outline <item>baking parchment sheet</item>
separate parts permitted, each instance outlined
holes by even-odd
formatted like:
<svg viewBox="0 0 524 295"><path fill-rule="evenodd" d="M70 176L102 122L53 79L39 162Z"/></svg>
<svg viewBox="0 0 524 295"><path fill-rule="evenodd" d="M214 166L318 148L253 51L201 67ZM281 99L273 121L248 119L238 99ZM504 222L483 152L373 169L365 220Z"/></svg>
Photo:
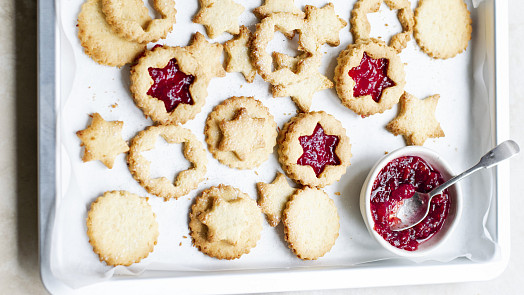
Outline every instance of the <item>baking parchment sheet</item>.
<svg viewBox="0 0 524 295"><path fill-rule="evenodd" d="M359 194L364 180L374 163L386 153L405 146L404 138L392 136L384 126L397 115L397 108L364 119L343 106L333 89L316 92L311 110L323 110L335 116L344 125L352 145L351 165L339 181L323 189L335 201L340 218L340 235L331 251L316 261L302 261L293 255L283 238L282 224L273 229L265 221L260 241L250 253L234 261L222 261L208 257L192 246L188 228L188 213L196 195L213 185L224 184L235 186L256 200L256 182L271 182L280 168L275 151L266 162L252 171L231 169L217 162L209 152L206 180L187 196L166 202L149 194L133 179L126 166L125 154L118 156L112 169L108 169L99 161L85 163L81 161L82 150L75 132L86 128L90 121L89 114L99 112L105 120L124 121L123 136L127 141L151 123L134 104L129 89L129 66L114 68L98 65L84 54L77 36L76 20L83 0L57 0L59 43L57 55L59 74L58 85L59 95L56 99L58 130L57 150L58 192L55 209L55 218L49 229L51 248L51 268L55 276L73 288L108 279L116 274L139 275L143 270L199 271L301 268L331 266L351 267L363 263L394 258L392 254L381 248L368 233L359 210ZM406 91L420 98L435 94L441 94L436 114L446 134L444 138L427 140L425 145L443 155L457 172L467 168L492 146L491 109L485 82L492 74L486 66L486 45L483 15L468 2L473 19L473 37L466 52L447 60L434 60L423 53L413 39L400 55L406 70ZM85 222L90 203L107 190L126 190L148 198L158 219L160 235L154 251L140 263L127 267L109 267L100 261L88 242ZM474 261L485 261L496 255L498 248L488 229L493 227L485 222L493 195L493 176L491 171L484 171L463 181L464 207L462 218L453 235L441 248L425 259L446 262L459 257L466 257ZM185 124L205 146L203 131L206 117L217 104L232 96L253 96L268 107L280 128L296 113L296 108L289 98L272 98L269 85L258 76L252 84L246 82L240 73L228 73L226 77L213 79L209 86L206 104L195 119ZM164 176L173 179L178 171L186 169L189 164L181 155L181 145L169 145L159 138L155 149L145 153L151 163L152 177ZM173 46L186 46L194 32L199 31L206 35L203 26L190 22L199 8L197 0L177 0L177 21L171 34L157 43ZM401 29L395 13L383 4L379 13L368 14L372 36L387 39ZM337 47L323 46L325 53L320 71L332 80L337 57L340 51L353 42L348 25L340 31L341 44ZM241 3L246 9L240 19L240 23L253 30L257 20L251 11L262 4L260 0L248 0ZM290 42L278 32L268 50L296 54L296 38ZM333 1L338 15L348 22L355 1ZM299 7L309 4L321 7L329 1L295 0ZM232 37L227 33L211 41L223 43Z"/></svg>

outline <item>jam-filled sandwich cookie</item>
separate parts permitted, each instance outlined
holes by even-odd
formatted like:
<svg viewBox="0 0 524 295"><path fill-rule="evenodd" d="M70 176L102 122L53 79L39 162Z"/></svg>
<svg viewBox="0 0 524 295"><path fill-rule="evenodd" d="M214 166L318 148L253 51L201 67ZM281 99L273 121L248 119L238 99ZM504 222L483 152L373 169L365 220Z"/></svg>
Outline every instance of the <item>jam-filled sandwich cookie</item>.
<svg viewBox="0 0 524 295"><path fill-rule="evenodd" d="M332 199L329 198L326 193L319 189L307 187L296 191L287 203L283 215L283 219L285 238L288 243L289 248L300 258L304 260L315 260L329 252L335 243L339 235L339 215Z"/></svg>
<svg viewBox="0 0 524 295"><path fill-rule="evenodd" d="M205 135L209 150L216 159L223 164L232 168L245 169L255 168L267 160L269 156L272 152L276 142L277 133L276 124L273 117L265 106L259 101L251 97L232 97L224 101L219 105L215 107L206 120Z"/></svg>
<svg viewBox="0 0 524 295"><path fill-rule="evenodd" d="M281 131L278 140L278 145L279 161L283 169L290 178L303 185L315 187L323 187L337 181L346 172L346 168L350 165L351 151L351 146L345 130L339 121L332 116L322 111L318 112L302 113L293 118L287 123Z"/></svg>
<svg viewBox="0 0 524 295"><path fill-rule="evenodd" d="M129 170L135 179L150 193L168 200L172 198L176 199L187 194L192 190L196 188L200 182L204 179L207 169L206 167L207 161L206 153L202 144L190 130L174 125L161 125L159 126L151 126L140 132L132 139L128 159ZM150 175L150 163L142 152L154 149L157 140L160 135L167 143L172 144L183 143L183 155L191 164L189 169L180 172L175 179L174 183L165 177L161 177L152 179Z"/></svg>
<svg viewBox="0 0 524 295"><path fill-rule="evenodd" d="M146 199L125 191L112 191L110 192L105 192L103 196L98 197L91 205L87 218L87 235L95 253L99 255L100 260L112 266L121 265L128 266L134 263L138 263L141 259L146 258L153 249L156 244L159 233L156 217Z"/></svg>
<svg viewBox="0 0 524 295"><path fill-rule="evenodd" d="M130 88L137 106L156 123L165 124L182 124L194 118L204 104L207 93L207 79L204 72L195 58L185 48L163 46L146 52L131 69L131 84Z"/></svg>
<svg viewBox="0 0 524 295"><path fill-rule="evenodd" d="M349 45L344 51L342 51L337 59L338 63L335 72L336 91L343 104L350 109L362 116L367 116L383 112L393 107L399 100L403 92L405 81L404 65L394 49L387 46L384 42L374 39L358 40L357 43Z"/></svg>
<svg viewBox="0 0 524 295"><path fill-rule="evenodd" d="M207 255L213 257L220 259L236 259L245 254L249 253L251 248L255 247L257 242L260 238L262 229L262 219L261 212L255 201L251 199L248 195L233 187L224 185L220 185L217 187L212 187L204 191L201 195L197 197L195 202L191 209L189 226L194 246Z"/></svg>

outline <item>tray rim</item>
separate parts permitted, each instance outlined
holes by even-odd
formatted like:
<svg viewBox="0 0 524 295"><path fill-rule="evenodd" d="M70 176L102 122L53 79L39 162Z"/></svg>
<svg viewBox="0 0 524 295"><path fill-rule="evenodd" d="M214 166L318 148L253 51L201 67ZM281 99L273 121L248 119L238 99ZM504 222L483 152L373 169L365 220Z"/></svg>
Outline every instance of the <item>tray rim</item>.
<svg viewBox="0 0 524 295"><path fill-rule="evenodd" d="M497 234L496 238L501 250L489 261L478 263L462 258L456 259L448 263L429 262L416 264L403 261L396 265L382 265L382 262L346 268L298 269L279 269L258 271L194 272L190 273L174 272L146 272L144 276L139 278L115 278L111 280L77 289L72 289L52 274L49 257L50 249L46 233L49 222L54 218L53 206L56 193L56 122L55 99L58 89L56 74L56 54L59 42L55 0L38 0L38 7L38 155L38 210L39 256L40 273L43 284L51 294L86 294L111 292L112 288L133 293L141 292L152 292L152 287L158 292L171 293L175 290L191 293L234 293L288 291L389 286L491 280L501 274L509 263L510 241L510 203L509 199L510 177L509 163L503 163L495 169L495 185L497 208L495 212ZM509 138L508 24L508 1L489 0L487 4L493 6L493 23L494 77L493 93L495 102L494 109L494 145ZM438 272L438 280L420 276L419 273ZM378 280L369 277L379 277L384 279ZM201 283L202 278L206 280L206 284Z"/></svg>

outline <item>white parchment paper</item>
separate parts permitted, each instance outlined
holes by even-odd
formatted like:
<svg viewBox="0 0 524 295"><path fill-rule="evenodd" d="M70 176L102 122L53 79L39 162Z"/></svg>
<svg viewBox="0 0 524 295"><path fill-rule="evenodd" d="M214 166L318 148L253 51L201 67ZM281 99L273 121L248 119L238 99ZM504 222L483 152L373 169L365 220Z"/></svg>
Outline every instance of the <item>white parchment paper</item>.
<svg viewBox="0 0 524 295"><path fill-rule="evenodd" d="M397 115L397 108L363 119L342 105L334 89L317 92L311 110L324 110L340 120L351 140L353 157L347 172L338 182L324 189L335 202L340 216L340 235L331 251L317 261L302 261L293 255L284 241L282 224L274 229L265 223L261 238L251 253L233 261L221 261L204 255L191 245L188 227L188 213L195 196L211 186L222 184L233 185L256 199L255 182L271 182L281 168L274 153L267 162L252 170L235 170L220 164L208 153L208 177L197 189L185 197L167 202L148 194L132 177L127 168L124 155L120 155L111 171L97 161L85 163L81 161L82 150L75 132L83 129L90 123L89 114L99 112L105 120L124 120L123 137L128 140L151 123L134 104L129 89L129 65L119 69L98 65L85 55L77 37L76 21L82 0L57 0L59 37L59 96L56 103L58 111L58 192L56 203L56 217L49 231L51 239L51 268L54 274L73 288L108 279L115 274L138 275L145 270L196 271L311 267L350 266L379 260L392 259L393 255L381 248L368 233L359 210L359 192L369 170L385 153L406 145L403 138L385 131L385 125ZM412 39L400 55L405 65L407 83L405 90L420 98L435 94L441 94L436 115L447 135L443 138L427 141L425 146L437 151L449 161L457 173L469 167L491 146L491 108L484 83L486 50L483 22L468 0L474 21L474 34L467 51L450 60L435 60L424 54ZM108 190L125 190L148 197L159 222L160 237L153 253L141 262L130 267L111 268L101 263L88 242L85 220L91 202ZM487 170L463 181L464 209L460 224L450 239L437 251L426 259L446 262L459 257L467 257L475 261L486 261L495 255L497 247L483 221L489 209L493 190L493 175ZM206 104L195 119L185 124L204 143L204 122L213 107L231 96L253 96L267 105L280 128L297 110L289 98L272 98L268 84L258 76L252 84L246 83L240 73L228 73L226 77L212 80ZM171 34L157 43L185 47L196 30L206 34L203 26L190 22L199 8L196 0L178 0L177 5L177 21ZM169 145L159 139L156 149L145 154L152 162L152 176L173 177L188 166L177 145ZM369 14L373 36L386 39L401 29L394 13L383 4L379 13ZM340 31L341 43L338 47L323 46L325 52L321 72L332 80L337 56L352 40L348 25ZM253 30L257 20L250 11L261 4L261 0L241 1L246 8L239 21ZM277 33L270 49L288 53L296 53L296 40L290 42ZM348 22L355 1L340 0L333 1L339 16ZM296 0L301 9L306 3L322 7L327 1ZM227 33L212 41L221 43L231 38Z"/></svg>

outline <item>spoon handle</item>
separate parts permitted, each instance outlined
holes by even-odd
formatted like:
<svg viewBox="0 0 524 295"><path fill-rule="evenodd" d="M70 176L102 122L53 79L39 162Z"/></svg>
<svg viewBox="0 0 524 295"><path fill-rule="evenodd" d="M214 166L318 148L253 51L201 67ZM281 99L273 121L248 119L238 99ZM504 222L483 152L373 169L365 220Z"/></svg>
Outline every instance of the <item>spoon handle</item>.
<svg viewBox="0 0 524 295"><path fill-rule="evenodd" d="M517 154L520 150L518 144L512 140L508 140L498 145L483 156L477 164L460 174L450 179L430 192L428 196L432 197L439 194L444 190L455 183L468 176L484 168L488 168L492 167L496 165L502 161L507 159Z"/></svg>

